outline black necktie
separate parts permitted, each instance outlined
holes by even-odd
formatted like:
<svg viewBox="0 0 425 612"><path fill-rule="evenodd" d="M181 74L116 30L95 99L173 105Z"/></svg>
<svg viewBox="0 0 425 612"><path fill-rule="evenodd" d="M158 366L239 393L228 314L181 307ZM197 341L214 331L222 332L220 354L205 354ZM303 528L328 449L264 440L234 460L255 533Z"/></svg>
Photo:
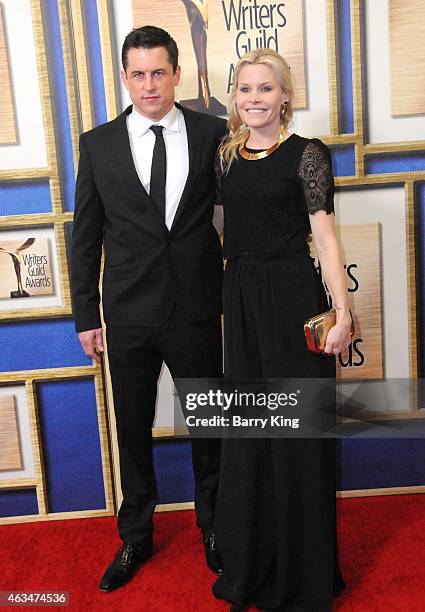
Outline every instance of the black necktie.
<svg viewBox="0 0 425 612"><path fill-rule="evenodd" d="M159 125L153 125L149 128L154 132L156 138L153 152L150 182L150 196L156 205L162 217L165 223L165 197L166 175L166 153L165 144L162 131L163 131L163 126Z"/></svg>

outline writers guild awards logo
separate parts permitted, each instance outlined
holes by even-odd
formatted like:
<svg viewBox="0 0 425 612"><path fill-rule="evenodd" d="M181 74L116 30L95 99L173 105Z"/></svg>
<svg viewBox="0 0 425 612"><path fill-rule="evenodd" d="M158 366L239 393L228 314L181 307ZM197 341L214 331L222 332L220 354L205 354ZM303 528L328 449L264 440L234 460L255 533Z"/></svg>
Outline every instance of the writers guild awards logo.
<svg viewBox="0 0 425 612"><path fill-rule="evenodd" d="M182 104L194 110L220 116L228 114L225 106L219 102L216 98L211 96L208 79L207 54L206 55L207 45L208 11L208 0L181 0L185 7L190 26L193 47L197 64L198 74L198 99L181 100Z"/></svg>
<svg viewBox="0 0 425 612"><path fill-rule="evenodd" d="M11 291L10 296L11 298L15 298L30 297L30 294L26 292L23 288L22 282L21 267L21 252L26 249L30 247L35 242L35 238L29 238L20 246L14 251L10 251L0 246L0 253L5 253L11 256L17 281L17 291Z"/></svg>

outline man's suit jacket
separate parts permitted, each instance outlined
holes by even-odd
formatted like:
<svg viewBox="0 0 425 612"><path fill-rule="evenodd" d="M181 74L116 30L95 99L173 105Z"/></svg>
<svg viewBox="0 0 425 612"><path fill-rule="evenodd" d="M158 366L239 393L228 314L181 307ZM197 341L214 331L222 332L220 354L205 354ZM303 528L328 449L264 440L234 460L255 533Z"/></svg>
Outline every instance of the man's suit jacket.
<svg viewBox="0 0 425 612"><path fill-rule="evenodd" d="M183 112L186 125L189 153L189 174L170 232L166 227L157 208L141 184L133 161L125 118L132 110L131 106L114 120L81 135L80 140L80 158L76 189L76 208L74 217L71 284L77 332L100 327L98 282L103 244L105 258L102 297L104 317L107 324L115 326L157 326L167 319L176 303L188 320L197 321L216 316L221 312L222 253L219 238L212 224L214 200L214 156L225 129L225 120L192 111L177 105ZM167 164L173 163L173 159L167 159Z"/></svg>

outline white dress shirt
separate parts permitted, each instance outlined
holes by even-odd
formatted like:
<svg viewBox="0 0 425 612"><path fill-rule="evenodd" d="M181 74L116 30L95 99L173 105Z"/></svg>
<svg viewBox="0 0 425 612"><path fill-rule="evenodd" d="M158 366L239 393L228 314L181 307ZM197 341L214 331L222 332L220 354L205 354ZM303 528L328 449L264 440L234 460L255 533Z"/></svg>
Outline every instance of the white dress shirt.
<svg viewBox="0 0 425 612"><path fill-rule="evenodd" d="M186 128L183 113L174 105L170 112L159 121L155 122L139 113L134 107L131 113L127 117L127 127L133 159L139 178L146 191L150 193L150 180L153 150L155 142L155 133L149 128L153 125L160 125L164 127L163 132L167 158L166 171L166 203L165 220L167 227L171 228L186 182L189 170L189 158Z"/></svg>

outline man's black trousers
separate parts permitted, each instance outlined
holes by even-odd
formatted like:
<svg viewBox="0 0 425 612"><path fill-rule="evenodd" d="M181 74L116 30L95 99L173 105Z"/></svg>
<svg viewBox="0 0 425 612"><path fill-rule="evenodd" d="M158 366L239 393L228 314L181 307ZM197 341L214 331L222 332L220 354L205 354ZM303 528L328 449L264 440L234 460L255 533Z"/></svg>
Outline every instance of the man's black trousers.
<svg viewBox="0 0 425 612"><path fill-rule="evenodd" d="M164 360L174 378L222 377L222 339L220 318L198 322L189 322L175 309L167 321L156 327L107 327L108 352L113 391L120 458L120 467L123 501L118 516L118 525L120 537L124 542L148 548L152 545L152 516L158 499L153 464L151 431L155 413L158 377ZM206 535L213 529L215 500L218 484L220 453L220 441L216 439L192 439L192 461L195 479L195 505L197 524Z"/></svg>

